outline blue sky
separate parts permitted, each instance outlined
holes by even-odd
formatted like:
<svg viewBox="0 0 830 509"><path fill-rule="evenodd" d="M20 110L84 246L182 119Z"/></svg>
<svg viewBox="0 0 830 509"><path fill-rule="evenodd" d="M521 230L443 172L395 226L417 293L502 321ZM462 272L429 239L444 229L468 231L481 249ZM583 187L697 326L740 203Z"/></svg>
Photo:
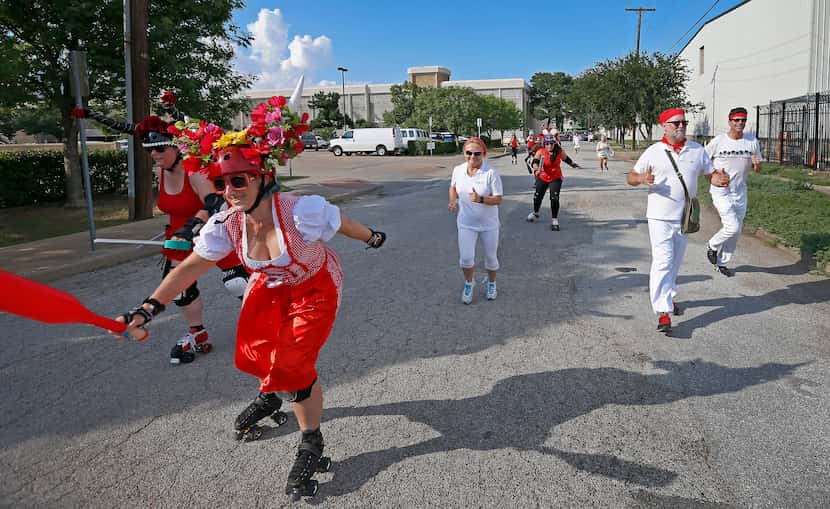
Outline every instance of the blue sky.
<svg viewBox="0 0 830 509"><path fill-rule="evenodd" d="M654 7L657 11L644 13L641 35L641 51L677 52L705 21L742 2L737 0L653 0L649 2L598 0L588 2L550 0L546 2L408 2L324 0L302 1L249 0L246 8L236 12L235 22L257 36L253 49L239 51L238 68L262 76L256 88L288 87L301 72L306 74L307 84L340 84L337 66L347 66L346 83L399 83L407 79L406 70L410 66L440 65L451 69L453 79L529 78L537 71L561 71L575 75L599 61L624 55L636 46L637 13L624 11L625 7ZM692 29L693 24L714 4L714 8Z"/></svg>

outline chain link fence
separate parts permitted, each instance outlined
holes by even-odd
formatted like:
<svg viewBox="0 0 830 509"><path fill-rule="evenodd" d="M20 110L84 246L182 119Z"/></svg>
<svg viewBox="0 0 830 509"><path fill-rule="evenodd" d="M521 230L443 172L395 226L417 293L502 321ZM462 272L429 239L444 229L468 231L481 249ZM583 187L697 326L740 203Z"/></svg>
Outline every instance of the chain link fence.
<svg viewBox="0 0 830 509"><path fill-rule="evenodd" d="M786 164L810 167L816 170L830 171L830 92L824 92L773 102L767 105L756 106L756 116L757 136L760 140L764 158L768 161Z"/></svg>

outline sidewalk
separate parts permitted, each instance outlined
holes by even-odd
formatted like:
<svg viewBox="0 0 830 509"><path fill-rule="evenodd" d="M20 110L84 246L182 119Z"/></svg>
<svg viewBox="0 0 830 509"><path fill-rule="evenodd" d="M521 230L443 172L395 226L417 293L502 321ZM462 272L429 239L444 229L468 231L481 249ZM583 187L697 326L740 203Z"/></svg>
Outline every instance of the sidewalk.
<svg viewBox="0 0 830 509"><path fill-rule="evenodd" d="M0 248L0 269L37 281L46 283L57 279L76 274L114 266L136 259L159 254L159 246L145 246L110 244L98 244L91 252L89 234L85 231L68 235ZM357 196L378 191L383 186L363 180L346 178L317 180L313 177L289 182L293 193L305 195L318 194L333 203L341 202ZM149 240L162 233L167 221L166 215L149 219L96 230L96 237L141 240Z"/></svg>

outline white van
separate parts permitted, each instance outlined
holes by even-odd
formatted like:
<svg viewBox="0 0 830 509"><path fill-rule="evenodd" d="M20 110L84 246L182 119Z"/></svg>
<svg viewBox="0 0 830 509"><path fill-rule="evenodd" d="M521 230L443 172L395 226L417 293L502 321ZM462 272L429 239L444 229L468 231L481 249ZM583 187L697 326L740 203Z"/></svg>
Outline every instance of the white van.
<svg viewBox="0 0 830 509"><path fill-rule="evenodd" d="M382 157L390 153L398 154L404 151L406 147L402 140L400 130L396 127L390 128L360 128L347 130L338 138L331 139L329 149L336 157L345 153L349 156L353 153L376 153Z"/></svg>
<svg viewBox="0 0 830 509"><path fill-rule="evenodd" d="M408 141L422 141L426 142L430 141L429 136L427 132L421 129L415 128L408 128L404 127L400 128L402 140L405 147L408 147Z"/></svg>

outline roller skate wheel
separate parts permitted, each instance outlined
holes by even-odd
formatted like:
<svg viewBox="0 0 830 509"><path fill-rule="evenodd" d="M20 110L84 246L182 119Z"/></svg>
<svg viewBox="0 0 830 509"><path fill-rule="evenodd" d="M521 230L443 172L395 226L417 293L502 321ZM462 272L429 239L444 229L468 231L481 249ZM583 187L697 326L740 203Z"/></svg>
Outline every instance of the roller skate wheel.
<svg viewBox="0 0 830 509"><path fill-rule="evenodd" d="M302 498L300 497L313 497L318 493L319 487L318 481L312 479L303 483L298 486L291 488L291 499L294 503Z"/></svg>
<svg viewBox="0 0 830 509"><path fill-rule="evenodd" d="M236 440L240 440L246 442L250 442L259 439L262 434L262 429L258 426L254 425L248 428L240 430L235 430L236 435Z"/></svg>
<svg viewBox="0 0 830 509"><path fill-rule="evenodd" d="M170 361L170 364L175 365L181 364L180 363L180 359L178 358L171 357L169 361Z"/></svg>
<svg viewBox="0 0 830 509"><path fill-rule="evenodd" d="M319 460L316 472L319 473L326 473L330 471L331 465L331 461L330 457L321 457Z"/></svg>
<svg viewBox="0 0 830 509"><path fill-rule="evenodd" d="M281 426L287 422L288 418L287 414L281 411L277 411L271 415L271 418L275 423L277 427Z"/></svg>
<svg viewBox="0 0 830 509"><path fill-rule="evenodd" d="M188 363L192 362L195 358L195 356L194 352L190 351L186 352L181 353L181 362L184 363Z"/></svg>
<svg viewBox="0 0 830 509"><path fill-rule="evenodd" d="M199 352L204 353L208 353L212 351L213 347L211 343L207 342L197 345L197 348Z"/></svg>

